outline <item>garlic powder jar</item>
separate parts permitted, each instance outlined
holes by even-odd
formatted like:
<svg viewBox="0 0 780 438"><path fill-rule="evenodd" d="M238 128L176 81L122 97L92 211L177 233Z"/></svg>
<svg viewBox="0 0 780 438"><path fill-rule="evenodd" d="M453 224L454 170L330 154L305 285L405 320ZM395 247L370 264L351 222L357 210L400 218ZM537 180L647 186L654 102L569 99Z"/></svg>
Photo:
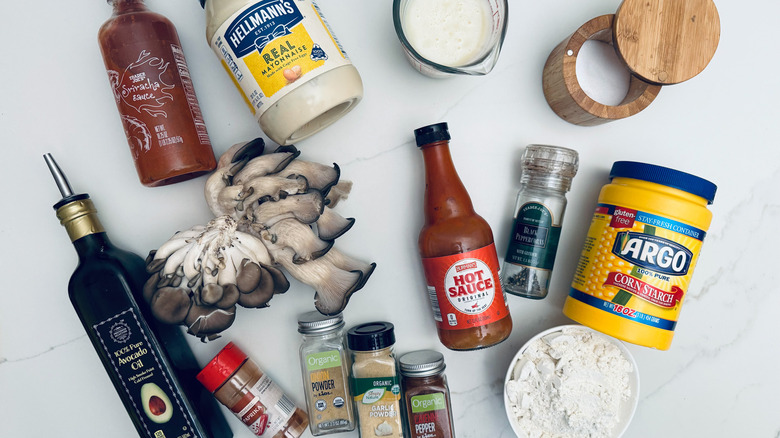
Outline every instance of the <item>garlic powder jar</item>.
<svg viewBox="0 0 780 438"><path fill-rule="evenodd" d="M206 11L206 30L207 40L236 85L266 135L277 144L286 145L303 140L333 123L352 109L362 99L363 85L359 74L330 30L317 5L311 0L200 0Z"/></svg>

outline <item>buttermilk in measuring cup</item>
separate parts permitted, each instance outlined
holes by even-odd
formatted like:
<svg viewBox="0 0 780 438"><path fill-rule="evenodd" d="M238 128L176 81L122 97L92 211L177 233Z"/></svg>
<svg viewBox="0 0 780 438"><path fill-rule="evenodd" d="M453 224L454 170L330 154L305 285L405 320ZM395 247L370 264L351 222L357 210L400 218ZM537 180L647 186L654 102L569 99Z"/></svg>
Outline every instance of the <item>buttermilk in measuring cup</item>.
<svg viewBox="0 0 780 438"><path fill-rule="evenodd" d="M469 0L395 0L393 13L395 27L408 59L414 68L424 74L434 77L443 77L455 74L483 75L491 71L497 60L506 30L508 6L507 1Z"/></svg>

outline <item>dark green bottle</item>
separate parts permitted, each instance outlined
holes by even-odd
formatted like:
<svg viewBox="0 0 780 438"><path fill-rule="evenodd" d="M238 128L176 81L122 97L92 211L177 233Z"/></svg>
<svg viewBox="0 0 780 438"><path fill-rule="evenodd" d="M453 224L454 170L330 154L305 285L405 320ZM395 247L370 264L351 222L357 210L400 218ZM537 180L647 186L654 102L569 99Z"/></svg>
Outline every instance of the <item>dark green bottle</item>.
<svg viewBox="0 0 780 438"><path fill-rule="evenodd" d="M144 260L135 254L118 248L112 244L99 220L96 210L88 194L73 194L67 180L49 153L45 158L63 197L54 207L58 218L66 229L79 256L79 263L69 282L68 289L71 302L140 436L152 438L181 438L232 437L232 433L212 396L205 391L195 378L199 367L179 327L160 323L154 319L142 297L143 284L148 278Z"/></svg>

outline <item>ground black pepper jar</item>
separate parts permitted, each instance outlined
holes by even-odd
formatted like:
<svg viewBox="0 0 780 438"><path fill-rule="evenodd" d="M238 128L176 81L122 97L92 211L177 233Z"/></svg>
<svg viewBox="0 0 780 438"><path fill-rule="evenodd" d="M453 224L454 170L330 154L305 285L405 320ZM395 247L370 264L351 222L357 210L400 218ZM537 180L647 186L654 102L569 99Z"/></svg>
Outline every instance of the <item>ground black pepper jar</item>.
<svg viewBox="0 0 780 438"><path fill-rule="evenodd" d="M449 389L444 371L445 367L444 358L441 353L430 350L421 350L408 353L400 357L399 362L407 416L407 433L410 438L451 438L456 437L454 433Z"/></svg>

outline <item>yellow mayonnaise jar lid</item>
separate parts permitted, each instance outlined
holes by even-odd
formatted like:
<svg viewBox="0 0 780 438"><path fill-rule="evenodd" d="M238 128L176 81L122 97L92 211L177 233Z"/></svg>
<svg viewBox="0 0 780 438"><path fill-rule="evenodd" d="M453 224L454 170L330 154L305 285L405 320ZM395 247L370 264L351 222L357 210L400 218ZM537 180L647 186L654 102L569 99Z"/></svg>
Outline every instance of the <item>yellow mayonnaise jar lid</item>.
<svg viewBox="0 0 780 438"><path fill-rule="evenodd" d="M703 241L713 217L707 206L713 202L717 187L711 181L680 171L646 163L620 161L614 163L610 174L611 182L602 188L563 312L567 316L580 323L627 342L663 350L670 347L680 312Z"/></svg>

